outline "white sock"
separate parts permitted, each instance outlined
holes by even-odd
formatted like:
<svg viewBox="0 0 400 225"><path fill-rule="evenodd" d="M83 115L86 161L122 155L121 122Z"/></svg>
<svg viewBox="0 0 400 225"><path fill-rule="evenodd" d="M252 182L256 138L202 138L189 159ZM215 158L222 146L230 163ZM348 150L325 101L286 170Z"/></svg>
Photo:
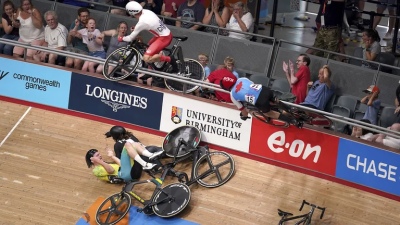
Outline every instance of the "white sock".
<svg viewBox="0 0 400 225"><path fill-rule="evenodd" d="M144 151L143 149L142 155L148 157L152 156L154 154L150 152L146 149Z"/></svg>
<svg viewBox="0 0 400 225"><path fill-rule="evenodd" d="M140 155L137 154L134 159L136 160L134 161L136 161L144 167L145 165L146 167L147 162L143 160L140 156Z"/></svg>

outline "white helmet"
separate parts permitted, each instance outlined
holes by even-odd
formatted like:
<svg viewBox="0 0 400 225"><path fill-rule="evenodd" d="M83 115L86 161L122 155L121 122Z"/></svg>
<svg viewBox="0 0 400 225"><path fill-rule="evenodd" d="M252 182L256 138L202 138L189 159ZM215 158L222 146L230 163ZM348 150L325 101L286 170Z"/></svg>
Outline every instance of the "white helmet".
<svg viewBox="0 0 400 225"><path fill-rule="evenodd" d="M143 8L138 2L134 1L130 1L126 6L126 11L132 16L133 16L142 11Z"/></svg>

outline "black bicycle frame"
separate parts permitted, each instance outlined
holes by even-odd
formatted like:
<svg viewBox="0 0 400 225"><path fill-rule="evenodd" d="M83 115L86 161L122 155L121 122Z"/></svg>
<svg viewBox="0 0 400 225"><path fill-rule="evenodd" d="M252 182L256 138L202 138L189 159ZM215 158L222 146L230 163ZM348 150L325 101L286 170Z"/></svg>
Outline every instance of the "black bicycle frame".
<svg viewBox="0 0 400 225"><path fill-rule="evenodd" d="M321 216L320 214L320 219L322 219L326 208L320 207L316 205L309 203L304 200L303 201L299 210L300 212L303 208L303 207L305 204L311 206L311 208L309 212L305 214L301 215L294 216L288 217L281 217L283 218L279 221L279 225L281 225L285 222L302 218L304 218L294 224L296 224L296 225L301 223L308 222L307 225L310 223L314 212L316 208L322 211Z"/></svg>

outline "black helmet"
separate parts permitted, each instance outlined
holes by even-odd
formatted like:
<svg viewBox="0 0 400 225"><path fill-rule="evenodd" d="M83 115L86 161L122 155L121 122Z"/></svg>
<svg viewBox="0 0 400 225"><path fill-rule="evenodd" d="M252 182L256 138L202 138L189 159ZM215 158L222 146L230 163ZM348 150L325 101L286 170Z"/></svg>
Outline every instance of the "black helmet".
<svg viewBox="0 0 400 225"><path fill-rule="evenodd" d="M88 168L90 168L93 164L90 159L92 157L93 157L96 152L97 152L99 151L95 149L92 149L88 150L88 151L85 157L85 158Z"/></svg>
<svg viewBox="0 0 400 225"><path fill-rule="evenodd" d="M110 131L105 134L107 138L110 137L111 137L115 140L119 140L121 137L121 135L125 135L126 133L126 131L124 127L120 126L113 126L110 130Z"/></svg>

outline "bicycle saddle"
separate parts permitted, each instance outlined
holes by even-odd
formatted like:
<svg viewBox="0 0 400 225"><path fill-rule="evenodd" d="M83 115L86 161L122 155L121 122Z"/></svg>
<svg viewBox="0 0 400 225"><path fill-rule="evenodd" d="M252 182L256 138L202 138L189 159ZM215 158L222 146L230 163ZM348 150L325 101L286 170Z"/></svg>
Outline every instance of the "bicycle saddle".
<svg viewBox="0 0 400 225"><path fill-rule="evenodd" d="M173 36L173 38L178 39L179 41L183 41L182 42L187 40L189 38L186 36Z"/></svg>
<svg viewBox="0 0 400 225"><path fill-rule="evenodd" d="M278 210L278 215L282 217L290 216L294 215L292 213L286 212L279 209Z"/></svg>

